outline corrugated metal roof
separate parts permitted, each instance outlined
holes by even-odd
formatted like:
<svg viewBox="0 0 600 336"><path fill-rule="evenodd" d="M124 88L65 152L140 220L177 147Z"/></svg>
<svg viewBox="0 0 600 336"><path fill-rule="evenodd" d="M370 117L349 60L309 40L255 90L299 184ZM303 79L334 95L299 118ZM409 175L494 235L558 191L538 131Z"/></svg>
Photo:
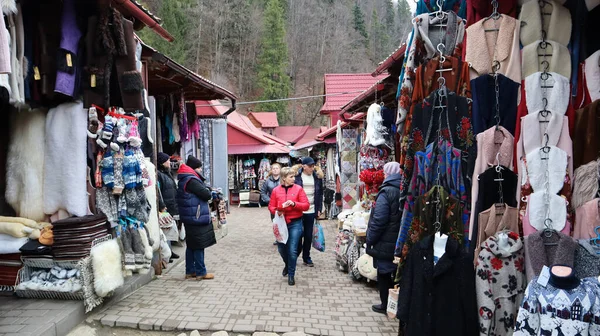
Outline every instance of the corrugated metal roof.
<svg viewBox="0 0 600 336"><path fill-rule="evenodd" d="M299 149L308 147L306 145L306 144L311 143L315 141L316 137L321 131L320 127L318 128L311 128L307 130L303 137L294 144L294 149Z"/></svg>
<svg viewBox="0 0 600 336"><path fill-rule="evenodd" d="M197 116L216 116L223 115L229 108L221 105L221 103L217 100L205 101L207 100L195 100L196 112Z"/></svg>
<svg viewBox="0 0 600 336"><path fill-rule="evenodd" d="M330 96L326 96L324 105L321 109L321 113L339 112L341 108L354 98L370 87L379 80L383 79L387 75L382 75L375 77L368 73L360 73L356 74L325 74L325 94L339 94L341 95ZM351 92L353 93L342 94L340 93Z"/></svg>
<svg viewBox="0 0 600 336"><path fill-rule="evenodd" d="M308 126L280 126L275 129L275 136L288 142L294 144L298 142L304 135L310 127Z"/></svg>
<svg viewBox="0 0 600 336"><path fill-rule="evenodd" d="M285 141L280 139L274 139L277 138L264 132L254 126L247 116L242 115L235 111L227 116L228 125L230 125L240 131L260 141L265 145L269 145L269 147L259 148L254 148L257 150L268 150L264 153L289 153L289 149ZM229 147L236 147L241 145L232 146L228 145L228 154L263 153L262 151L242 153L235 153L234 149L229 150Z"/></svg>
<svg viewBox="0 0 600 336"><path fill-rule="evenodd" d="M316 137L317 140L324 141L324 139L336 133L337 129L337 125L336 125L323 132L319 133ZM363 120L366 115L366 114L361 112L356 114L349 118L348 119L348 120L353 121L359 121ZM350 122L342 122L341 125L342 128L346 127L349 123Z"/></svg>
<svg viewBox="0 0 600 336"><path fill-rule="evenodd" d="M277 114L276 112L251 112L247 115L253 117L260 123L263 128L269 128L278 127L279 125L278 121Z"/></svg>
<svg viewBox="0 0 600 336"><path fill-rule="evenodd" d="M403 62L406 50L406 44L404 43L383 61L379 65L376 69L372 74L372 76L376 76L380 75L386 71L396 62Z"/></svg>

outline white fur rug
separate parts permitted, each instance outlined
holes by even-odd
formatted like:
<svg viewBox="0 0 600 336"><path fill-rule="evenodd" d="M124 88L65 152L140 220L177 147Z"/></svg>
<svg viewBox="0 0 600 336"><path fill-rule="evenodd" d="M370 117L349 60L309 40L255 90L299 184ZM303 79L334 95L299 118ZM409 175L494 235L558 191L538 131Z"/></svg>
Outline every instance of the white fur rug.
<svg viewBox="0 0 600 336"><path fill-rule="evenodd" d="M86 183L87 121L88 113L81 102L63 104L49 111L46 122L46 134L44 172L44 213L51 215L62 209L76 216L85 216L87 212L88 201Z"/></svg>
<svg viewBox="0 0 600 336"><path fill-rule="evenodd" d="M90 254L91 254L94 280L94 287L96 294L100 297L105 297L124 284L124 279L121 264L121 252L116 238L99 244L92 248Z"/></svg>
<svg viewBox="0 0 600 336"><path fill-rule="evenodd" d="M146 195L148 201L151 206L151 210L148 223L147 222L145 226L148 231L150 237L153 241L152 247L153 251L157 251L160 246L160 230L158 220L156 182L157 184L156 171L155 167L149 159L145 159L146 167L151 181L148 187L145 188Z"/></svg>
<svg viewBox="0 0 600 336"><path fill-rule="evenodd" d="M19 217L23 217L38 221L44 221L45 217L43 209L43 188L44 148L46 113L42 110L37 110L11 112L11 135L7 161L6 181L7 185L5 194L7 201L13 208Z"/></svg>

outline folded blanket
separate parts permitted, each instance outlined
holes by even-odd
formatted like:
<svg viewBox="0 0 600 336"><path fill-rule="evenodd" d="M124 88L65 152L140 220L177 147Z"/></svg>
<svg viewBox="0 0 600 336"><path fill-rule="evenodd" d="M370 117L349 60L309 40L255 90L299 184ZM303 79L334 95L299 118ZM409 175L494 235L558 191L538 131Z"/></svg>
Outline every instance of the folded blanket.
<svg viewBox="0 0 600 336"><path fill-rule="evenodd" d="M28 238L16 238L6 234L0 234L0 254L4 254L19 253L19 248L28 242Z"/></svg>

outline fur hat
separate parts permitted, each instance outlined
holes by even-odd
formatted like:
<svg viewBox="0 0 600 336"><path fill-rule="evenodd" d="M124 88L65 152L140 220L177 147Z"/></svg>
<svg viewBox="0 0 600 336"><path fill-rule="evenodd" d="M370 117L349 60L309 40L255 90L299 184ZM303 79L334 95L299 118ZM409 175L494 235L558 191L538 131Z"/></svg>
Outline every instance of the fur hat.
<svg viewBox="0 0 600 336"><path fill-rule="evenodd" d="M193 169L197 169L202 167L202 162L193 156L191 155L189 155L186 162L186 165Z"/></svg>
<svg viewBox="0 0 600 336"><path fill-rule="evenodd" d="M170 159L170 156L167 154L163 152L159 152L157 155L157 163L160 165L162 165Z"/></svg>
<svg viewBox="0 0 600 336"><path fill-rule="evenodd" d="M383 168L384 172L387 176L400 173L400 164L397 162L389 162L385 164Z"/></svg>

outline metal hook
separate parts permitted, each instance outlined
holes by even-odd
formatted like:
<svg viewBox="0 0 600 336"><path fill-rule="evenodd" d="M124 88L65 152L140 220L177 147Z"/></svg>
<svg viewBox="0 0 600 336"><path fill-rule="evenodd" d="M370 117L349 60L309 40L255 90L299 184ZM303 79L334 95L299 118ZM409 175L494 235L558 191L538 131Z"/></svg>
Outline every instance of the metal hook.
<svg viewBox="0 0 600 336"><path fill-rule="evenodd" d="M495 74L497 73L501 66L499 61L498 60L494 60L492 68L492 73Z"/></svg>
<svg viewBox="0 0 600 336"><path fill-rule="evenodd" d="M544 72L547 73L549 69L550 65L548 61L547 60L543 60L541 63L544 67Z"/></svg>
<svg viewBox="0 0 600 336"><path fill-rule="evenodd" d="M443 43L439 43L437 46L436 50L437 48L437 50L440 54L441 55L443 56L443 51L441 49L442 47L445 51L445 45Z"/></svg>
<svg viewBox="0 0 600 336"><path fill-rule="evenodd" d="M544 110L546 110L548 105L548 99L544 97L542 100L543 100L544 106Z"/></svg>

